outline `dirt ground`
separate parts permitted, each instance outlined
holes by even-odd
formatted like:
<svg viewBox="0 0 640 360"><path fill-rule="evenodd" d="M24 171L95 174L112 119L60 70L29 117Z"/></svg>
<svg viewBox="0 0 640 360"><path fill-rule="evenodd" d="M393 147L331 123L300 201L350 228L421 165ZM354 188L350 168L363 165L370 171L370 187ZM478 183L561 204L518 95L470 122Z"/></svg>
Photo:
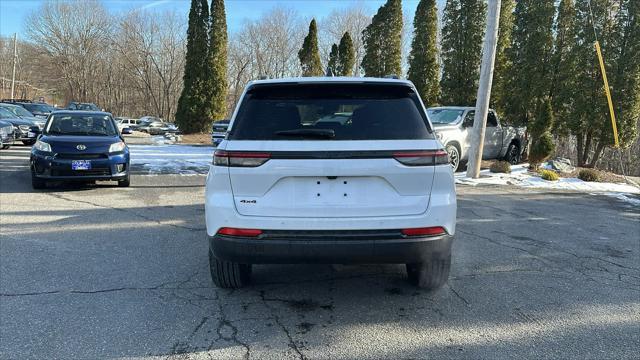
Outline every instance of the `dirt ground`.
<svg viewBox="0 0 640 360"><path fill-rule="evenodd" d="M181 143L184 144L211 144L211 134L209 133L199 133L197 134L186 134L182 135L182 139Z"/></svg>

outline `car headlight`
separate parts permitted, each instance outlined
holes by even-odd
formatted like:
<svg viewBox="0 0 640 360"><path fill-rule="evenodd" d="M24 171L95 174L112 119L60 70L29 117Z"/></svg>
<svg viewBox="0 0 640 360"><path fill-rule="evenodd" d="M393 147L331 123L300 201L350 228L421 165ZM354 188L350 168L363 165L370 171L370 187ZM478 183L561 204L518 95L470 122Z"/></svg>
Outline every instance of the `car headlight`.
<svg viewBox="0 0 640 360"><path fill-rule="evenodd" d="M39 140L34 144L34 148L41 151L46 152L51 152L51 145L47 143Z"/></svg>
<svg viewBox="0 0 640 360"><path fill-rule="evenodd" d="M19 125L20 130L24 131L28 131L30 130L30 126L28 125Z"/></svg>
<svg viewBox="0 0 640 360"><path fill-rule="evenodd" d="M121 141L120 142L111 144L109 149L109 153L120 152L125 151L123 150L127 147L126 146L125 142Z"/></svg>

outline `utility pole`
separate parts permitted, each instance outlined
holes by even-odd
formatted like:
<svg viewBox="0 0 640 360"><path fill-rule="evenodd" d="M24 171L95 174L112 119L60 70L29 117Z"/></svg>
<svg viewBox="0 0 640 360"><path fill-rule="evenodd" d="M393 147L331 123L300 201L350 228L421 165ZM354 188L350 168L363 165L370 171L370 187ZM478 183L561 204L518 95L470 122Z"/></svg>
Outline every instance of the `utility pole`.
<svg viewBox="0 0 640 360"><path fill-rule="evenodd" d="M479 176L482 157L486 126L487 116L490 99L498 32L498 27L500 12L501 0L488 0L488 7L487 26L483 48L483 56L482 60L480 78L475 111L474 124L472 129L471 144L469 156L469 161L466 176L470 178L478 178Z"/></svg>
<svg viewBox="0 0 640 360"><path fill-rule="evenodd" d="M11 94L10 98L12 99L14 98L15 82L16 65L17 61L17 33L14 33L14 45L13 66L12 76L11 87Z"/></svg>

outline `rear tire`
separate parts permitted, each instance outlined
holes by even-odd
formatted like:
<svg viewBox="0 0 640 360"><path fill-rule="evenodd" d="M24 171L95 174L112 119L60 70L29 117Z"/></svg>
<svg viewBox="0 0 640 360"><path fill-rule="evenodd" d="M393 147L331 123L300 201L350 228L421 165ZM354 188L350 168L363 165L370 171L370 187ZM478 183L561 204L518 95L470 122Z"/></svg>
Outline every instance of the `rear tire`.
<svg viewBox="0 0 640 360"><path fill-rule="evenodd" d="M452 145L446 145L446 150L449 156L449 160L454 173L460 168L460 152L456 146Z"/></svg>
<svg viewBox="0 0 640 360"><path fill-rule="evenodd" d="M220 260L209 250L209 261L211 276L214 284L220 288L241 288L249 283L251 275L251 264L242 264Z"/></svg>
<svg viewBox="0 0 640 360"><path fill-rule="evenodd" d="M32 188L36 190L42 189L46 188L46 181L38 178L34 175L32 173L31 183L32 181Z"/></svg>
<svg viewBox="0 0 640 360"><path fill-rule="evenodd" d="M445 256L440 255L434 257L428 261L417 264L406 264L407 273L410 282L420 288L423 288L427 290L436 290L443 286L448 281L451 264L451 254L449 253Z"/></svg>
<svg viewBox="0 0 640 360"><path fill-rule="evenodd" d="M23 140L22 143L27 146L33 146L31 145L35 144L36 140Z"/></svg>
<svg viewBox="0 0 640 360"><path fill-rule="evenodd" d="M521 151L520 146L514 143L511 143L508 148L504 160L510 163L511 165L515 165L519 163L521 159Z"/></svg>

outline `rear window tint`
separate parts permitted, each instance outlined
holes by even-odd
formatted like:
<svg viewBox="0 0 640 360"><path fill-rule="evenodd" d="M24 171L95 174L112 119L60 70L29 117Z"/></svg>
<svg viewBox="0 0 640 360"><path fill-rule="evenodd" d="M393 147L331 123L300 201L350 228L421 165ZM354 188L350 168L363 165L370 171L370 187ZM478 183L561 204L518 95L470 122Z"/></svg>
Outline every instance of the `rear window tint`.
<svg viewBox="0 0 640 360"><path fill-rule="evenodd" d="M405 139L433 139L426 117L415 93L408 86L373 84L296 84L294 85L256 85L246 94L240 107L229 136L233 140L382 140ZM318 135L332 134L323 137Z"/></svg>

